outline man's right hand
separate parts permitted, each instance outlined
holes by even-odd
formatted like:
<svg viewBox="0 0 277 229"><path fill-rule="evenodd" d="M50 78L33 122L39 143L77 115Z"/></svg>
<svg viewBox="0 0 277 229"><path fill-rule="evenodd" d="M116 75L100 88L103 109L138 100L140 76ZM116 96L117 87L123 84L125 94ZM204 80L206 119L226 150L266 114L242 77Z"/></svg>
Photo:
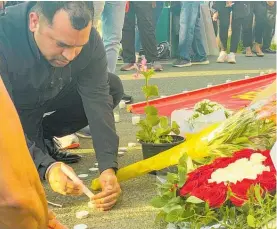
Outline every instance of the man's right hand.
<svg viewBox="0 0 277 229"><path fill-rule="evenodd" d="M49 171L47 175L46 173L46 178L50 185L53 191L59 193L63 195L80 195L83 193L82 188L79 184L75 184L70 178L65 175L61 169L61 166L62 164L74 172L72 168L63 163L58 162L53 165L52 166Z"/></svg>

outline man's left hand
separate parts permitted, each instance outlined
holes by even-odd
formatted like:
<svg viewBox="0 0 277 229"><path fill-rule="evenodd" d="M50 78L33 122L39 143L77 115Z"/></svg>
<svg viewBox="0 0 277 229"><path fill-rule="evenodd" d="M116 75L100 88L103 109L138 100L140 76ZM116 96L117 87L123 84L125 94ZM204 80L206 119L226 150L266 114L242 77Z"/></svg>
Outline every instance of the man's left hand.
<svg viewBox="0 0 277 229"><path fill-rule="evenodd" d="M106 211L111 209L116 203L121 193L121 189L114 171L113 169L108 169L104 171L100 175L99 179L101 186L102 190L103 191L96 195L92 198L92 202L94 202L95 206L95 207L101 211Z"/></svg>

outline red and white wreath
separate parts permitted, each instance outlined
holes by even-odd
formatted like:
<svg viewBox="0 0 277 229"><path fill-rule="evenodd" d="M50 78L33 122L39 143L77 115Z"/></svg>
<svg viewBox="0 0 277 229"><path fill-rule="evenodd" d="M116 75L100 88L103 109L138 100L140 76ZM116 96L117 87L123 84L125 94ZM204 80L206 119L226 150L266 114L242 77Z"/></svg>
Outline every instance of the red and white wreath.
<svg viewBox="0 0 277 229"><path fill-rule="evenodd" d="M276 190L276 171L270 156L270 151L267 150L263 151L257 151L249 149L245 149L234 153L233 157L218 158L211 164L202 166L188 174L188 178L185 184L180 190L180 196L188 196L186 195L194 196L207 202L208 202L211 207L219 207L226 201L228 190L231 190L234 195L230 196L230 201L237 206L242 206L247 199L247 193L251 185L259 184L262 189L270 192Z"/></svg>

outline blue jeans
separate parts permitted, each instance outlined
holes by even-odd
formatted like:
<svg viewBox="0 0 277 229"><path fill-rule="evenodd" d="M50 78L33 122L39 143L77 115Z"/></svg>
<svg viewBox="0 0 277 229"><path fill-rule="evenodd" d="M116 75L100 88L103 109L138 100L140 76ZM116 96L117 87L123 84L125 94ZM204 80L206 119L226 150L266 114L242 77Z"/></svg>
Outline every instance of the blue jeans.
<svg viewBox="0 0 277 229"><path fill-rule="evenodd" d="M154 26L156 29L156 25L157 25L163 9L164 2L162 1L158 1L156 2L156 6L157 7L153 8L153 14ZM137 24L136 23L135 38L135 48L136 52L139 52L142 47L141 43L140 38L139 32Z"/></svg>
<svg viewBox="0 0 277 229"><path fill-rule="evenodd" d="M204 48L203 39L201 35L200 26L200 2L190 1L190 2L184 0L181 4L180 22L179 39L179 57L187 61L191 61L190 55L192 50L194 54L194 59L199 61L206 60L207 56Z"/></svg>
<svg viewBox="0 0 277 229"><path fill-rule="evenodd" d="M125 12L126 1L106 1L105 4L102 14L102 32L103 40L106 52L108 64L108 71L112 73L115 73L116 65L120 47L120 43L122 38L122 30L124 22Z"/></svg>

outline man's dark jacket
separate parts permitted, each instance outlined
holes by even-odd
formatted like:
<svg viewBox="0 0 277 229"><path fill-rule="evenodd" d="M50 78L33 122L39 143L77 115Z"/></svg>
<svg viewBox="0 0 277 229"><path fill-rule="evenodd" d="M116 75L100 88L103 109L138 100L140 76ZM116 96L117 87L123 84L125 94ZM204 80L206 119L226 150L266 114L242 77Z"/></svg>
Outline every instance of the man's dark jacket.
<svg viewBox="0 0 277 229"><path fill-rule="evenodd" d="M22 109L40 109L45 103L50 101L60 93L65 88L70 84L76 84L77 91L81 97L86 115L90 126L92 137L100 172L108 168L117 168L118 137L116 134L113 113L113 105L112 98L109 94L109 88L107 68L107 61L105 51L102 40L96 30L92 29L89 43L84 47L79 56L64 68L55 68L50 66L41 54L34 40L33 34L29 31L28 22L28 13L34 4L33 2L28 2L15 6L8 7L6 15L0 17L0 74L11 97L18 111ZM55 161L52 158L27 139L27 142L32 156L41 177L43 179L47 167ZM53 68L55 72L59 72L59 77L53 73Z"/></svg>

